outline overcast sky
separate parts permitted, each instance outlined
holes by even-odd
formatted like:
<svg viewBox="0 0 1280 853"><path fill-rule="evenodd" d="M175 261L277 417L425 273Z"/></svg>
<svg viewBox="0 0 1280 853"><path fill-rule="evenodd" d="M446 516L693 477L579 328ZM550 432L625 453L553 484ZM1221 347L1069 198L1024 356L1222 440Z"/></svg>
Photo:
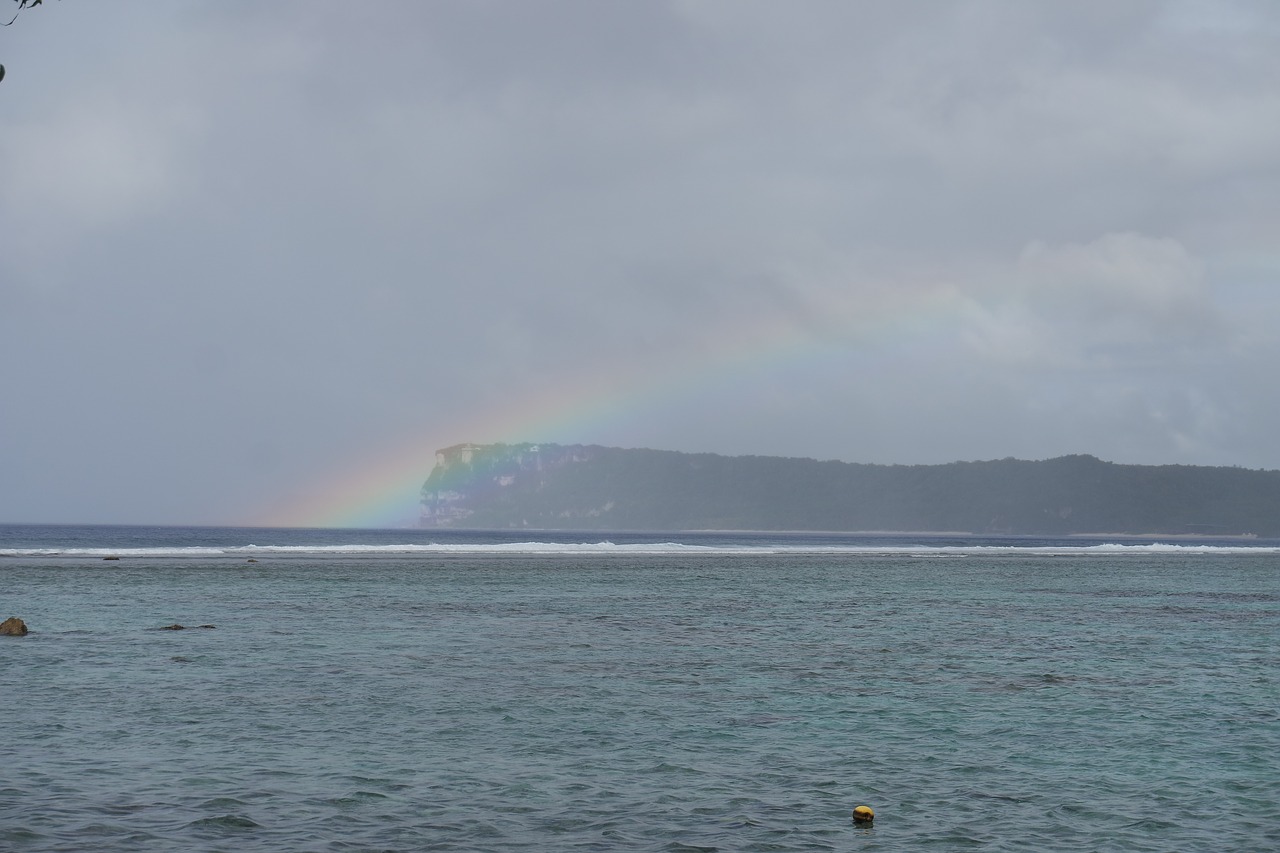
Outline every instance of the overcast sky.
<svg viewBox="0 0 1280 853"><path fill-rule="evenodd" d="M23 12L0 39L0 425L0 522L307 523L296 507L325 493L335 505L365 468L397 467L402 501L377 522L407 521L435 448L465 441L539 441L904 464L1089 453L1111 461L1280 467L1280 3L1268 0L1022 2L659 0L323 2L319 0L60 0Z"/></svg>

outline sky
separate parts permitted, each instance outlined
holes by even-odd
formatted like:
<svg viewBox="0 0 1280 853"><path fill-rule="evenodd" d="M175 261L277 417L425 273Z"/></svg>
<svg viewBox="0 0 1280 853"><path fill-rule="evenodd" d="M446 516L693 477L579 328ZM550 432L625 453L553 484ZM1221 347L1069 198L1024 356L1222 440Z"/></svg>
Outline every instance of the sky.
<svg viewBox="0 0 1280 853"><path fill-rule="evenodd" d="M1280 467L1280 8L1273 0L930 1L775 0L368 0L140 0L126 4L62 0L26 10L0 35L0 522L347 525L409 525L436 449L463 442L551 442L908 464L1088 453L1113 462Z"/></svg>

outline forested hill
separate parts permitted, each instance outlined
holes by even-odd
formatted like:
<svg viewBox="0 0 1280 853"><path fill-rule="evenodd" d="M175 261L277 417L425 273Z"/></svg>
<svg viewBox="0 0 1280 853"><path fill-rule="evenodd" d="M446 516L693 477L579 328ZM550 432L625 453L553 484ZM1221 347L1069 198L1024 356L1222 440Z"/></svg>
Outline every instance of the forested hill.
<svg viewBox="0 0 1280 853"><path fill-rule="evenodd" d="M516 445L458 445L437 452L437 463L423 489L423 526L438 527L628 530L695 530L955 531L1009 534L1141 533L1280 536L1280 471L1174 465L1145 466L1108 463L1084 454L1039 461L1004 460L927 465L870 465L798 458L740 457L607 447L520 444Z"/></svg>

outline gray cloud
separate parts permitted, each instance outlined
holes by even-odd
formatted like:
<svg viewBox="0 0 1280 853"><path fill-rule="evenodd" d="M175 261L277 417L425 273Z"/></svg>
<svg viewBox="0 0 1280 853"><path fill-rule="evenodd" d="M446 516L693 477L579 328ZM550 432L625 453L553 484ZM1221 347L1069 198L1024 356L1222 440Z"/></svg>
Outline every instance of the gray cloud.
<svg viewBox="0 0 1280 853"><path fill-rule="evenodd" d="M732 2L469 4L187 1L147 10L46 3L0 34L0 123L0 472L0 520L229 522L299 498L413 435L427 445L467 440L551 440L901 462L1088 452L1119 461L1280 466L1273 440L1280 414L1269 373L1276 362L1280 15L1269 2L800 4ZM562 401L563 415L523 416L541 401ZM614 400L589 417L572 414L592 397Z"/></svg>

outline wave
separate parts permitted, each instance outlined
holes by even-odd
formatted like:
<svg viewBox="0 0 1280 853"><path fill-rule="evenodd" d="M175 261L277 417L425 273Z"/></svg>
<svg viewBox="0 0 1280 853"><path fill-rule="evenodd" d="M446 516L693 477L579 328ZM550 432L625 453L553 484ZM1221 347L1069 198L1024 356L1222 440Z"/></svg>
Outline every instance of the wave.
<svg viewBox="0 0 1280 853"><path fill-rule="evenodd" d="M616 543L605 541L590 543L560 543L529 541L505 543L448 543L392 544L203 546L24 548L0 549L0 557L121 558L251 558L270 555L293 556L347 556L481 554L544 555L706 555L710 556L809 555L927 556L1016 556L1021 555L1062 556L1113 555L1280 555L1279 546L1157 543L1127 543L1028 545L1004 544L998 545L862 544L693 544L677 542Z"/></svg>

